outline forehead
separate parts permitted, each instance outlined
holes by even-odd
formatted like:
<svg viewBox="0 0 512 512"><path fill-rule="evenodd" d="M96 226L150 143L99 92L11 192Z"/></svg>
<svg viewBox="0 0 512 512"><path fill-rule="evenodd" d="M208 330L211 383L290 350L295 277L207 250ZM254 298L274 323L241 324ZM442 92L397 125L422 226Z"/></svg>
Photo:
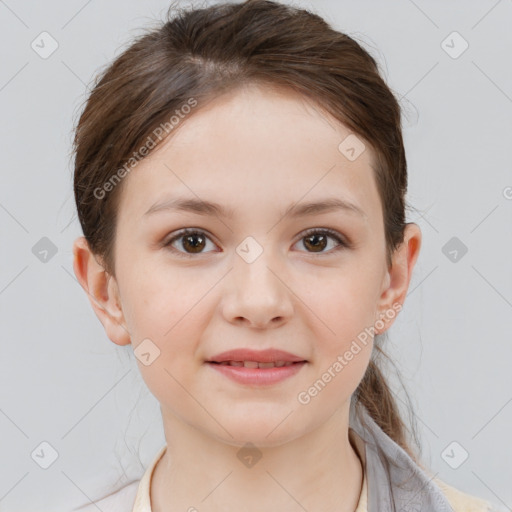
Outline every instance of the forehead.
<svg viewBox="0 0 512 512"><path fill-rule="evenodd" d="M372 148L358 136L359 143L364 144L362 153L354 160L348 159L339 144L353 136L350 129L324 112L312 102L293 91L248 86L223 95L194 110L182 119L179 128L152 153L138 163L124 179L119 215L135 222L157 201L170 196L211 200L223 204L233 210L252 208L263 208L277 204L281 210L284 204L339 194L357 204L369 214L379 208L379 200L374 178Z"/></svg>

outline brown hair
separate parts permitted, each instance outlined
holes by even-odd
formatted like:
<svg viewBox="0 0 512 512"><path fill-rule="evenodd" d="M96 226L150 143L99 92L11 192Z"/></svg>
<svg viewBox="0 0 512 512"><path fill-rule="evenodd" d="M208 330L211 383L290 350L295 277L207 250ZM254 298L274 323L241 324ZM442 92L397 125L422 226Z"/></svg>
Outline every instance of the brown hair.
<svg viewBox="0 0 512 512"><path fill-rule="evenodd" d="M393 252L403 241L405 223L407 168L401 129L401 110L397 100L380 75L376 60L351 37L332 28L319 16L309 11L267 0L248 0L241 3L226 3L188 10L183 9L174 17L169 9L167 21L137 38L98 78L76 127L73 150L75 154L74 189L79 219L85 236L92 251L101 258L107 271L114 276L116 212L128 163L152 140L152 151L166 138L160 136L163 126L167 134L173 133L170 116L174 114L180 126L185 105L197 104L199 108L212 99L246 84L257 83L272 87L283 86L302 94L348 127L371 147L375 155L374 171L383 211L388 267ZM371 361L352 399L366 408L378 425L418 463L418 458L409 444L406 428L391 390L378 364L378 357L384 354L380 346L383 337L377 334ZM413 426L415 443L419 445ZM111 182L115 176L119 184Z"/></svg>

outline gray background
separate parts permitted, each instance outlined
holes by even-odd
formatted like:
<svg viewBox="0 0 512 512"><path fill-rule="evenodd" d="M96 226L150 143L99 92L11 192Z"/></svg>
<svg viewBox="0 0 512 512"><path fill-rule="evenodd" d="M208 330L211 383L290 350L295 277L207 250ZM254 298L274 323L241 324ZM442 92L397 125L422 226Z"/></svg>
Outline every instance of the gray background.
<svg viewBox="0 0 512 512"><path fill-rule="evenodd" d="M170 4L166 1L41 1L0 0L0 100L1 116L0 227L0 314L2 327L0 369L0 511L70 510L139 478L164 441L158 401L146 390L129 347L119 347L108 340L72 270L72 241L81 234L72 193L71 131L93 77L139 33L139 28L160 19ZM384 76L404 106L404 133L410 174L409 203L418 210L407 219L420 224L424 241L405 307L390 331L387 348L397 364L414 405L425 460L440 478L464 491L512 508L512 444L510 438L512 419L512 347L510 331L512 307L512 179L510 149L512 137L512 1L316 1L293 3L313 9L339 29L357 39L380 62ZM44 60L30 45L45 30L59 43L56 51ZM49 443L59 456L47 470L40 467L30 455L44 442ZM46 236L58 251L44 263L35 254ZM455 262L444 253L465 245L469 251ZM448 36L455 30L470 46L454 59L464 41ZM456 469L447 464L459 461L464 449L470 457ZM449 459L444 451L454 440L457 444ZM405 398L395 381L399 404Z"/></svg>

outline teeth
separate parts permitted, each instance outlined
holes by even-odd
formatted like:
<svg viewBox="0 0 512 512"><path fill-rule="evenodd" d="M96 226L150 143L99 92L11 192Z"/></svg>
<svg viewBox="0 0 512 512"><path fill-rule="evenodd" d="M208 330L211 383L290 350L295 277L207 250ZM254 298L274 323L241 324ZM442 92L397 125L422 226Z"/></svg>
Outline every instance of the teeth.
<svg viewBox="0 0 512 512"><path fill-rule="evenodd" d="M269 368L287 366L294 364L293 362L275 361L277 362L267 362L245 361L224 361L219 364L225 365L236 366L240 367L243 366L246 368Z"/></svg>

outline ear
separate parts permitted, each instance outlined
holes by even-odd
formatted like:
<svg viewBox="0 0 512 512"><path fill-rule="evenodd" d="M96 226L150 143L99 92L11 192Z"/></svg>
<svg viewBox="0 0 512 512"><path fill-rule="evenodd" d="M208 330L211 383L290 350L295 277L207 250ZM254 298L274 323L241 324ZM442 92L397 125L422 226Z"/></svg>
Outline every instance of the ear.
<svg viewBox="0 0 512 512"><path fill-rule="evenodd" d="M107 273L102 265L97 261L95 256L90 249L86 239L82 236L76 239L73 245L73 251L74 257L73 266L75 274L80 284L87 294L94 311L101 322L110 340L119 345L126 345L130 343L130 335L125 326L125 318L122 310L118 286L115 278Z"/></svg>
<svg viewBox="0 0 512 512"><path fill-rule="evenodd" d="M375 319L376 323L375 330L375 334L381 334L387 330L393 323L405 300L413 270L419 254L421 245L421 231L418 225L414 223L408 223L405 228L404 239L402 243L395 251L392 258L392 266L387 270L378 304L377 312L379 316Z"/></svg>

